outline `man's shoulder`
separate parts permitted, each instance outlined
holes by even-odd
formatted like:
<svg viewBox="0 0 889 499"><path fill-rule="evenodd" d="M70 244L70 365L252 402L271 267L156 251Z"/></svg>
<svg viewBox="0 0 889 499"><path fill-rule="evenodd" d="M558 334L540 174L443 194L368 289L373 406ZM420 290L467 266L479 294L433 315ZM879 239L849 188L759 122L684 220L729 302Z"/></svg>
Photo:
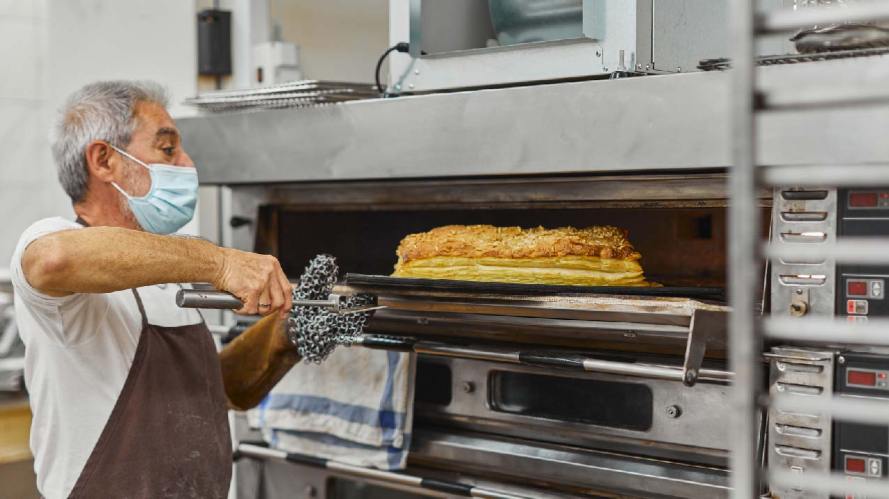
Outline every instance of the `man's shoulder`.
<svg viewBox="0 0 889 499"><path fill-rule="evenodd" d="M79 223L63 217L58 216L54 217L49 217L38 220L34 222L24 230L20 239L24 240L31 236L39 234L41 235L62 230L82 228Z"/></svg>
<svg viewBox="0 0 889 499"><path fill-rule="evenodd" d="M15 266L15 261L20 258L27 246L36 239L48 234L65 230L82 228L82 226L76 222L62 217L48 217L36 221L26 228L22 233L18 241L13 257L13 269Z"/></svg>
<svg viewBox="0 0 889 499"><path fill-rule="evenodd" d="M23 297L25 299L34 298L30 301L50 303L54 300L32 288L25 277L21 262L26 249L32 242L45 235L60 231L81 228L82 226L73 221L60 217L50 217L36 221L23 231L14 250L10 264L10 276L17 296Z"/></svg>

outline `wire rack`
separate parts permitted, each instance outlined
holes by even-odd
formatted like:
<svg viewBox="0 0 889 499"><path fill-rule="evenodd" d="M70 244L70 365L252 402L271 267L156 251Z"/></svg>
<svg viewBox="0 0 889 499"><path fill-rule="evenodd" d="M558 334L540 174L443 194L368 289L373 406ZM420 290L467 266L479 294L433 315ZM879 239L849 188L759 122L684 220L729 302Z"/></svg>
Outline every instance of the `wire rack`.
<svg viewBox="0 0 889 499"><path fill-rule="evenodd" d="M760 239L761 222L757 194L764 188L774 188L784 200L799 199L786 195L803 186L817 186L827 193L830 188L889 185L889 164L824 163L820 164L765 164L760 156L765 117L796 111L829 126L825 111L848 112L862 106L886 106L889 101L889 86L879 73L865 74L879 80L863 86L857 80L845 85L829 85L825 78L812 77L804 87L797 86L780 98L781 89L765 88L759 82L760 66L883 53L881 49L760 59L754 58L757 37L784 34L811 26L845 23L886 22L889 18L889 1L859 2L842 9L819 8L757 12L755 0L731 1L734 49L731 64L732 154L729 250L729 301L733 310L729 322L731 365L735 375L733 400L736 411L732 427L732 498L747 499L766 497L819 499L831 497L889 497L889 479L852 479L840 472L831 471L830 463L815 465L829 456L813 450L782 456L783 460L763 462L758 450L763 408L782 415L811 415L819 421L886 425L889 420L889 403L884 398L835 396L827 389L807 397L778 389L765 391L760 367L764 342L827 348L839 344L872 348L889 347L889 320L877 318L852 322L837 319L831 310L824 313L793 313L794 304L784 311L773 308L769 317L739 312L752 309L762 283L753 278L766 260L775 265L806 267L806 271L789 272L790 284L799 294L834 289L830 282L818 283L817 266L833 268L836 264L889 265L889 238L829 240L805 247L784 234L763 245ZM797 357L805 367L822 372L834 364L832 354L825 359L815 358L817 352L807 351L812 358ZM820 435L799 433L786 438L808 439L806 449L814 448ZM886 64L883 58L874 58L874 63ZM771 436L771 428L779 422L769 421ZM794 222L800 228L805 222Z"/></svg>
<svg viewBox="0 0 889 499"><path fill-rule="evenodd" d="M212 113L253 110L316 106L356 100L371 99L380 97L379 92L368 84L312 80L303 80L271 86L251 89L214 92L199 95L185 100L184 103Z"/></svg>

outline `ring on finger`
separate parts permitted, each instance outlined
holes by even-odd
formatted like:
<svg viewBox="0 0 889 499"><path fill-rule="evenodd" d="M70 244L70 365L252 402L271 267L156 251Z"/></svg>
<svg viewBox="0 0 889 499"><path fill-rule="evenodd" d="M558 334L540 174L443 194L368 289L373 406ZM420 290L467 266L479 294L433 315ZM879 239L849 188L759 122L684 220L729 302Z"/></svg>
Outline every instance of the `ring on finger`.
<svg viewBox="0 0 889 499"><path fill-rule="evenodd" d="M261 303L257 305L260 307L270 307L270 304L266 303Z"/></svg>

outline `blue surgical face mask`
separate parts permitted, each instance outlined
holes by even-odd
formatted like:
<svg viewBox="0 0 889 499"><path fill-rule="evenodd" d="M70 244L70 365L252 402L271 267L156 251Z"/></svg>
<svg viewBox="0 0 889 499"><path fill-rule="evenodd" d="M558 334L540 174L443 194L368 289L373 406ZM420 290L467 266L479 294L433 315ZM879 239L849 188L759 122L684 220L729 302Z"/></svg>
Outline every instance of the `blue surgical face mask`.
<svg viewBox="0 0 889 499"><path fill-rule="evenodd" d="M112 185L127 198L129 206L140 225L146 231L157 234L170 234L179 230L193 218L197 199L198 183L197 170L192 167L175 166L162 164L147 164L137 159L128 153L112 145L112 147L121 154L148 169L151 177L151 185L148 193L141 197L131 196L113 181Z"/></svg>

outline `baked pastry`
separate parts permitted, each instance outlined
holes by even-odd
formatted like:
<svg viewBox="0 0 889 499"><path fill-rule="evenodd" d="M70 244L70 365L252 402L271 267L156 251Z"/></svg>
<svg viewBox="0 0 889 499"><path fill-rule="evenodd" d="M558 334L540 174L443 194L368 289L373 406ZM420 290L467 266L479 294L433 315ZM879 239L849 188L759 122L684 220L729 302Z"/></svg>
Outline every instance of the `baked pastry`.
<svg viewBox="0 0 889 499"><path fill-rule="evenodd" d="M398 257L393 276L398 277L537 284L592 286L648 286L639 261L641 256L627 239L627 231L613 226L597 226L580 229L571 227L553 229L509 227L497 227L489 225L451 225L436 228L427 232L408 235L401 241L396 252Z"/></svg>

